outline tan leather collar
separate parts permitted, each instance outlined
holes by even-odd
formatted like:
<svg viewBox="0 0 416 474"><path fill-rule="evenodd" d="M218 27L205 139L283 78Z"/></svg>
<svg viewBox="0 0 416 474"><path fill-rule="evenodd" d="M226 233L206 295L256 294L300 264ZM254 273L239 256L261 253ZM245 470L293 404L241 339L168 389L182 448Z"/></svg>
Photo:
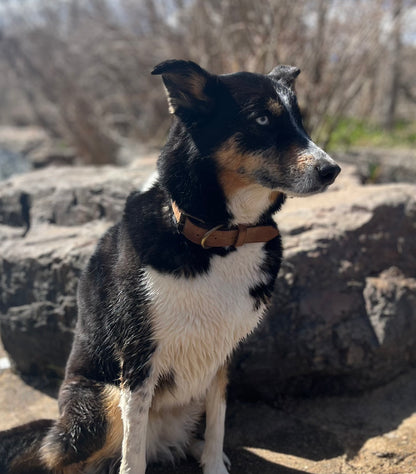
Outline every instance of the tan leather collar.
<svg viewBox="0 0 416 474"><path fill-rule="evenodd" d="M271 225L267 226L251 226L243 224L239 224L236 229L228 230L219 230L222 226L221 224L210 229L198 226L192 222L191 218L199 220L180 211L175 202L172 202L172 208L178 225L178 229L187 239L196 244L201 246L205 249L213 247L228 247L230 246L239 247L247 243L267 242L278 236L279 232L276 227Z"/></svg>

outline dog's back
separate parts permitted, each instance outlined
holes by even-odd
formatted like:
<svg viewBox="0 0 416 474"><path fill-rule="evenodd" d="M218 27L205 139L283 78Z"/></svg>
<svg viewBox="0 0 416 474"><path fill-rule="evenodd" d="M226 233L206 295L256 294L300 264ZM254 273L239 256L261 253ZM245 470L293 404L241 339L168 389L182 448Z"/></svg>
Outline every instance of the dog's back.
<svg viewBox="0 0 416 474"><path fill-rule="evenodd" d="M332 183L339 171L337 165L310 140L303 129L292 85L298 70L281 65L267 76L245 73L222 76L213 76L192 62L168 61L158 66L153 73L162 74L175 122L158 163L159 176L148 191L134 193L128 198L122 220L104 235L81 278L79 288L79 314L75 337L59 399L60 418L37 437L38 452L23 450L9 461L9 472L24 472L23 458L30 456L51 472L105 472L117 470L121 459L121 472L145 473L146 460L174 457L190 450L203 464L205 474L225 474L226 470L222 450L224 430L226 375L227 361L237 344L255 328L267 307L282 257L281 240L272 216L284 202L286 193L305 194L321 191ZM205 444L193 437L194 429L206 410Z"/></svg>

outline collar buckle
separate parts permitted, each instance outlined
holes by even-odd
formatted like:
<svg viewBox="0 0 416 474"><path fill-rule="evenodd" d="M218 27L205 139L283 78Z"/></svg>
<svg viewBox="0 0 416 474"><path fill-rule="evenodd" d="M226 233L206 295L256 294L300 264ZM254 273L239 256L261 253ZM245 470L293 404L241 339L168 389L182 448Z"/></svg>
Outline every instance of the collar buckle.
<svg viewBox="0 0 416 474"><path fill-rule="evenodd" d="M212 228L205 233L201 240L201 241L200 245L205 249L209 249L210 247L206 245L206 241L211 234L218 230L223 226L221 224Z"/></svg>

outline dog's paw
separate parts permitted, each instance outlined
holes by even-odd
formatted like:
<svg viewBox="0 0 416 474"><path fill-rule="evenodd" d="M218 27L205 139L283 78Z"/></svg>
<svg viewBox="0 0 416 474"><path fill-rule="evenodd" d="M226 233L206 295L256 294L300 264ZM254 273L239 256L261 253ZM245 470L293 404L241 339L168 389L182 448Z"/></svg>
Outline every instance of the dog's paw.
<svg viewBox="0 0 416 474"><path fill-rule="evenodd" d="M228 456L223 452L223 461L228 471L231 469L231 462Z"/></svg>
<svg viewBox="0 0 416 474"><path fill-rule="evenodd" d="M203 469L203 474L229 474L229 472L225 466L224 462L222 461L218 463L216 463L213 465L205 465Z"/></svg>
<svg viewBox="0 0 416 474"><path fill-rule="evenodd" d="M231 468L231 462L227 455L223 451L222 455L222 459L215 463L206 463L203 470L203 474L227 474ZM202 462L202 454L204 449L205 441L201 440L194 440L189 449L190 453L194 459L200 463Z"/></svg>

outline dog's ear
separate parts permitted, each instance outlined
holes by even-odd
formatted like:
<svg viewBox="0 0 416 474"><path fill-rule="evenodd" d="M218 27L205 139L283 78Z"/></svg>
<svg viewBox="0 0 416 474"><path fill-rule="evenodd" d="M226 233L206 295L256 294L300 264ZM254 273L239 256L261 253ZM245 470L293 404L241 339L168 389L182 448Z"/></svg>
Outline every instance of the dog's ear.
<svg viewBox="0 0 416 474"><path fill-rule="evenodd" d="M294 66L284 65L279 65L273 69L268 75L271 76L276 80L280 82L287 87L291 89L294 89L295 80L300 73L300 69Z"/></svg>
<svg viewBox="0 0 416 474"><path fill-rule="evenodd" d="M179 60L167 60L157 65L152 72L153 75L161 75L166 89L170 112L179 116L186 116L198 114L206 114L212 109L213 99L210 94L215 77L202 68L197 64L191 61Z"/></svg>

